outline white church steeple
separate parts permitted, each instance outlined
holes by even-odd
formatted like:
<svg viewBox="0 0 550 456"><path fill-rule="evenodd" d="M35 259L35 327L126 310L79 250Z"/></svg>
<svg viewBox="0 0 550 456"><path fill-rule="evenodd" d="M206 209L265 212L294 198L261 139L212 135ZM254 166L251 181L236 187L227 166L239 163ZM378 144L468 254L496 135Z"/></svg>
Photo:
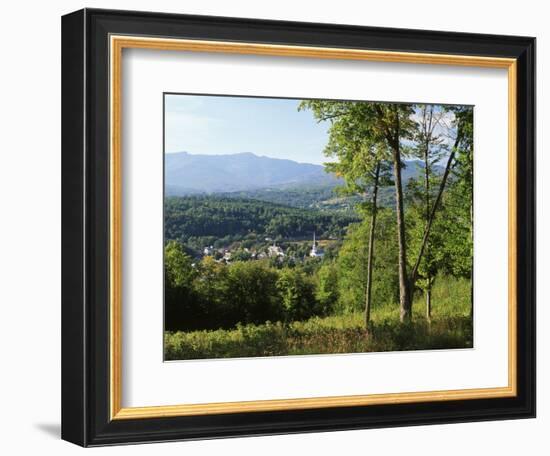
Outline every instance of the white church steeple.
<svg viewBox="0 0 550 456"><path fill-rule="evenodd" d="M316 243L316 234L314 230L313 235L313 242L311 250L309 256L312 257L323 257L324 255L324 253L322 249L318 249Z"/></svg>

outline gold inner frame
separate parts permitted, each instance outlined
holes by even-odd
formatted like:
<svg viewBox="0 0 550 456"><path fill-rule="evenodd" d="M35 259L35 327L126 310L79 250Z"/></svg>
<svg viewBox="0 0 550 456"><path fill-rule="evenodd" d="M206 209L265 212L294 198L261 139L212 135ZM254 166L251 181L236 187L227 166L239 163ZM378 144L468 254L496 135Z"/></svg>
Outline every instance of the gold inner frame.
<svg viewBox="0 0 550 456"><path fill-rule="evenodd" d="M111 35L110 41L110 304L110 419L125 419L167 417L245 412L286 410L421 402L512 397L517 395L517 337L516 333L517 317L517 197L516 193L517 171L517 149L516 132L517 110L517 60L505 58L364 50L214 41L175 39ZM165 51L182 51L279 56L325 59L351 60L479 67L508 69L508 283L508 385L504 387L362 395L322 397L176 405L166 406L122 407L122 338L121 334L122 322L122 151L121 139L122 52L126 48L150 49Z"/></svg>

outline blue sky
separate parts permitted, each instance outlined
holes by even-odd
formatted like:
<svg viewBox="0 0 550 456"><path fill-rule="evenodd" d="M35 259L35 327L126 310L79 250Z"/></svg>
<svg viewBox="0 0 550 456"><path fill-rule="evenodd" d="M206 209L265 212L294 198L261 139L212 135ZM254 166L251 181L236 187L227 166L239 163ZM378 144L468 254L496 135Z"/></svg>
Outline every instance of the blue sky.
<svg viewBox="0 0 550 456"><path fill-rule="evenodd" d="M297 108L300 100L288 100L284 99L186 95L165 95L165 149L167 153L184 151L194 154L209 154L214 155L250 152L268 157L290 159L298 162L320 164L329 160L324 156L323 151L328 138L328 123L318 124L309 110L298 112Z"/></svg>

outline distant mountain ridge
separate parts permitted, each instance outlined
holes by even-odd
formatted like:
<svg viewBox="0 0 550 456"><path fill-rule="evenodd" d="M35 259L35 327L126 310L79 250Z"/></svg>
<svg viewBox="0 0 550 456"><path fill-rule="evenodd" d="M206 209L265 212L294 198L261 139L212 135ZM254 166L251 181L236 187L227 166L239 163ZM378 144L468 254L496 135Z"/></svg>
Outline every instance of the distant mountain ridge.
<svg viewBox="0 0 550 456"><path fill-rule="evenodd" d="M343 182L325 171L324 166L285 159L279 159L256 155L250 152L222 155L213 155L191 154L187 152L165 154L165 178L166 194L178 196L201 193L221 193L256 190L260 189L310 186L333 187ZM422 167L422 161L408 161L403 171L403 178L405 182L417 176Z"/></svg>
<svg viewBox="0 0 550 456"><path fill-rule="evenodd" d="M180 152L165 155L165 181L167 194L214 193L249 190L290 185L315 184L338 185L338 179L325 172L323 166L284 159L278 159L255 155L249 152L225 155L203 155Z"/></svg>

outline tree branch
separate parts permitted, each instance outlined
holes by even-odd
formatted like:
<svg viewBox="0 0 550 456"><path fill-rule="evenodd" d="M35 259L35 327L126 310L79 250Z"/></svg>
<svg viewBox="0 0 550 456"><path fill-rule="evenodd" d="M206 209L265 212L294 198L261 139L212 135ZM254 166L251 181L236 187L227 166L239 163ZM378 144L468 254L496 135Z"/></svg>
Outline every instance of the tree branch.
<svg viewBox="0 0 550 456"><path fill-rule="evenodd" d="M416 281L418 275L418 271L423 255L434 219L444 190L447 182L455 155L461 140L462 140L462 130L459 128L454 146L447 162L445 169L439 188L438 193L431 210L429 219L424 232L418 256L410 275L410 281L412 287Z"/></svg>

